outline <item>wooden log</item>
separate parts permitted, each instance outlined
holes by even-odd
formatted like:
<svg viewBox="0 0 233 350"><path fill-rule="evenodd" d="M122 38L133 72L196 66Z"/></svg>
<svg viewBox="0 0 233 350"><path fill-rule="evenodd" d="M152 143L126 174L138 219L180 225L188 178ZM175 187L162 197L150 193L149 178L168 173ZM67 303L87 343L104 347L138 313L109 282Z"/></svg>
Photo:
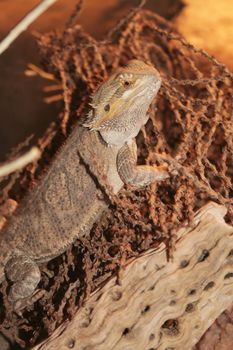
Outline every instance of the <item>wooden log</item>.
<svg viewBox="0 0 233 350"><path fill-rule="evenodd" d="M224 221L226 211L225 207L210 202L198 212L191 223L177 232L177 239L172 260L167 261L165 248L162 244L157 250L151 250L129 263L121 273L121 282L119 286L115 277L110 280L87 300L85 306L79 309L73 320L64 322L45 342L33 348L36 350L53 350L57 349L94 350L151 350L155 349L164 350L189 350L195 345L208 328L221 313L233 303L233 228Z"/></svg>

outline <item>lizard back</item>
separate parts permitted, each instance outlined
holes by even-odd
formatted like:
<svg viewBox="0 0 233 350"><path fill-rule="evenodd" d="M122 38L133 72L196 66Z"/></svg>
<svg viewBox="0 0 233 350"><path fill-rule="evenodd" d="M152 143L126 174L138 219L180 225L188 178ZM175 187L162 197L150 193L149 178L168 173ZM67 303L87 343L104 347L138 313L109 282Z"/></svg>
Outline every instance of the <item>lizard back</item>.
<svg viewBox="0 0 233 350"><path fill-rule="evenodd" d="M0 234L1 255L0 260L0 280L3 273L6 262L15 250L22 251L35 260L40 262L45 261L60 254L77 238L89 232L95 222L107 206L98 183L98 174L92 174L93 163L98 166L98 170L104 177L115 193L119 191L123 184L118 174L116 166L118 147L108 147L101 138L98 132L94 132L78 125L72 133L52 163L47 173L24 199L9 222Z"/></svg>

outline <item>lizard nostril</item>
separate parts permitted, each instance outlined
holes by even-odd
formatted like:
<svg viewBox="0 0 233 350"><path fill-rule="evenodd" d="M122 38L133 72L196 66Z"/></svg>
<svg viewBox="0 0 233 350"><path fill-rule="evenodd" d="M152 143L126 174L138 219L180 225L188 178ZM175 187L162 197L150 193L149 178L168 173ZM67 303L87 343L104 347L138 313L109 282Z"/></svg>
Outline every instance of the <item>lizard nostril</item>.
<svg viewBox="0 0 233 350"><path fill-rule="evenodd" d="M104 109L107 113L110 109L110 105L108 104L104 106Z"/></svg>

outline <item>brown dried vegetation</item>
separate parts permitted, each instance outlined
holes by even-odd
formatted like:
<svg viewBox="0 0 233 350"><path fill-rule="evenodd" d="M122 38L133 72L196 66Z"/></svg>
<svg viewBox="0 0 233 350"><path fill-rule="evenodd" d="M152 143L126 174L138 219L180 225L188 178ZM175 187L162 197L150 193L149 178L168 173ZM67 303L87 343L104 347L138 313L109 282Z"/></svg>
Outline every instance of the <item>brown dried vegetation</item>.
<svg viewBox="0 0 233 350"><path fill-rule="evenodd" d="M165 182L139 190L124 188L116 199L109 194L110 208L92 230L89 238L75 243L66 253L42 266L43 277L39 287L48 291L40 300L23 312L23 317L19 317L11 312L7 299L7 282L2 283L0 298L1 305L0 322L3 333L8 334L8 327L19 345L14 344L14 349L34 344L48 335L66 318L70 318L88 295L122 267L125 261L164 241L168 248L168 255L173 253L176 229L192 218L196 210L211 199L228 207L227 221L232 224L233 218L233 172L232 105L233 77L226 68L206 53L196 49L185 41L167 22L154 14L140 9L132 11L130 15L108 34L106 40L99 42L90 37L76 22L76 15L78 11L73 15L64 32L51 33L38 39L45 70L53 75L55 82L61 82L63 87L64 109L56 125L52 125L43 139L38 141L43 152L42 157L36 166L29 166L20 174L16 173L2 182L4 187L2 204L10 198L20 201L27 188L35 183L46 169L55 153L63 143L75 124L86 114L90 95L100 82L106 79L115 68L126 63L129 59L136 58L152 64L160 71L163 79L163 85L156 102L151 107L149 122L137 137L139 162L145 162L149 164L167 162L177 167L178 173Z"/></svg>

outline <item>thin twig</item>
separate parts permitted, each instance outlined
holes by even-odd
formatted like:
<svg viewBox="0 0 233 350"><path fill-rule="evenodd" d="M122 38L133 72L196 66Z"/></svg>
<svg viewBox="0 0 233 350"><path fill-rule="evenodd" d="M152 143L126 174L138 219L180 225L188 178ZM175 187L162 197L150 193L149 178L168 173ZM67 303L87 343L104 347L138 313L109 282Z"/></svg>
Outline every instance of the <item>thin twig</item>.
<svg viewBox="0 0 233 350"><path fill-rule="evenodd" d="M27 67L29 68L25 71L25 75L28 76L33 76L37 75L45 79L54 81L55 79L54 75L50 73L44 71L44 70L37 66L31 63L29 63Z"/></svg>
<svg viewBox="0 0 233 350"><path fill-rule="evenodd" d="M41 14L47 10L47 8L57 1L58 0L44 0L25 16L9 33L0 43L0 54L2 54L12 43L21 33L27 29L29 25L35 21Z"/></svg>
<svg viewBox="0 0 233 350"><path fill-rule="evenodd" d="M63 100L63 95L61 94L57 94L55 95L43 98L43 101L48 104Z"/></svg>
<svg viewBox="0 0 233 350"><path fill-rule="evenodd" d="M32 147L29 151L20 157L11 162L1 166L0 169L0 177L3 177L8 175L13 172L14 172L23 168L30 163L36 160L40 157L41 153L38 147Z"/></svg>
<svg viewBox="0 0 233 350"><path fill-rule="evenodd" d="M84 3L84 0L78 0L80 1L76 4L75 9L71 15L69 19L66 24L66 29L71 28L75 26L77 19L77 18L81 11Z"/></svg>
<svg viewBox="0 0 233 350"><path fill-rule="evenodd" d="M43 88L43 91L46 92L52 92L60 90L62 90L63 86L62 88L62 84L56 84L54 85L48 85Z"/></svg>

